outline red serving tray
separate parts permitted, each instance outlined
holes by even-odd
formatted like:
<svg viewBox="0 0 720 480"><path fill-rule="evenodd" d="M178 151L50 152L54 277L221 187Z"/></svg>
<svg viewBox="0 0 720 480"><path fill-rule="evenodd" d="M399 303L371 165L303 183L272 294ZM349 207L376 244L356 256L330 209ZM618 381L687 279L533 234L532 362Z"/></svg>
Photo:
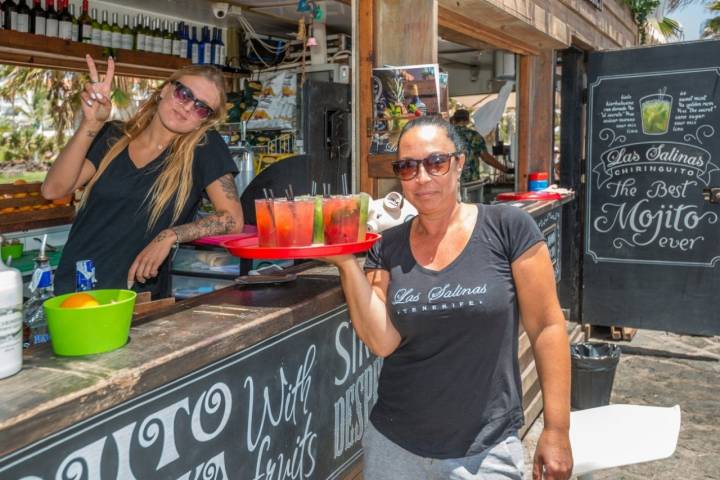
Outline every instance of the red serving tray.
<svg viewBox="0 0 720 480"><path fill-rule="evenodd" d="M531 200L536 200L540 201L545 200L561 200L562 196L558 193L552 192L537 191L539 192L507 192L501 193L496 196L497 201Z"/></svg>
<svg viewBox="0 0 720 480"><path fill-rule="evenodd" d="M306 259L364 252L370 249L375 242L380 238L380 234L374 233L367 233L364 241L353 243L326 245L316 245L301 247L259 247L257 244L257 239L243 239L226 241L222 245L234 256L253 259Z"/></svg>

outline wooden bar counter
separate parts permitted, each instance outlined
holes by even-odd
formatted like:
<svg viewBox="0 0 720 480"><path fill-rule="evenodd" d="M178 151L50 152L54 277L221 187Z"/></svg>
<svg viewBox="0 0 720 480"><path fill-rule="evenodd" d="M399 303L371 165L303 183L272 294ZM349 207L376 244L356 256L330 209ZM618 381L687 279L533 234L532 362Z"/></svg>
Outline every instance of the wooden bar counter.
<svg viewBox="0 0 720 480"><path fill-rule="evenodd" d="M26 352L23 371L0 382L0 478L4 480L97 479L174 479L183 480L233 478L245 480L306 479L349 479L357 476L361 454L360 440L376 397L376 386L383 359L375 358L354 335L335 268L310 263L299 269L296 281L269 286L233 286L176 304L161 311L140 317L133 324L128 345L116 351L88 357L69 358L55 357L48 346ZM543 406L528 337L521 331L518 350L522 375L527 424L537 416ZM565 202L544 202L524 205L539 222ZM559 219L551 216L542 232L559 234Z"/></svg>

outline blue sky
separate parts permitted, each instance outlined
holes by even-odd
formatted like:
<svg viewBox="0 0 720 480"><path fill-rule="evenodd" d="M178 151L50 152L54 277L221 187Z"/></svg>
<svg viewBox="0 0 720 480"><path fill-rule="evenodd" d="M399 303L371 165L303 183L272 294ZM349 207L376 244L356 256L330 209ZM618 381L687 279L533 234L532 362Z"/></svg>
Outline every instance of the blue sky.
<svg viewBox="0 0 720 480"><path fill-rule="evenodd" d="M704 5L698 4L694 4L684 8L665 14L669 17L679 21L684 28L685 37L684 40L697 40L700 35L701 26L711 15L705 9Z"/></svg>

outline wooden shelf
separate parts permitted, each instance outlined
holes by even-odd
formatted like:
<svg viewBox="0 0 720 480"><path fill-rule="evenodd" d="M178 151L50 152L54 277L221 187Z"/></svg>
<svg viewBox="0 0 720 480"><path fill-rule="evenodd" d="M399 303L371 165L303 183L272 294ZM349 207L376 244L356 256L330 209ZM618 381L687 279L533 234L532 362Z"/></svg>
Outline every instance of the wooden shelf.
<svg viewBox="0 0 720 480"><path fill-rule="evenodd" d="M0 63L31 67L39 67L75 71L88 71L84 56L89 53L99 65L104 66L106 58L113 52L116 65L116 74L147 78L166 79L172 71L190 64L190 60L169 55L120 49L114 49L56 38L8 30L0 30Z"/></svg>

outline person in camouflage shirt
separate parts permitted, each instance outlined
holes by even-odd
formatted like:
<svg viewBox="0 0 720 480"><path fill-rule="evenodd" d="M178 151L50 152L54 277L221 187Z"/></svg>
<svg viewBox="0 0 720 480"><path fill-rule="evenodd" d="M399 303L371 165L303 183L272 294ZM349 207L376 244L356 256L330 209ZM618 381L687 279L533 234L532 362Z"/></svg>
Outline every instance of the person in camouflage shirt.
<svg viewBox="0 0 720 480"><path fill-rule="evenodd" d="M482 160L488 165L505 173L509 173L511 169L502 164L489 153L484 139L480 133L469 126L469 114L468 110L458 109L450 119L457 132L465 139L467 145L466 156L466 161L461 178L461 182L465 183L479 179L480 173L480 161Z"/></svg>

